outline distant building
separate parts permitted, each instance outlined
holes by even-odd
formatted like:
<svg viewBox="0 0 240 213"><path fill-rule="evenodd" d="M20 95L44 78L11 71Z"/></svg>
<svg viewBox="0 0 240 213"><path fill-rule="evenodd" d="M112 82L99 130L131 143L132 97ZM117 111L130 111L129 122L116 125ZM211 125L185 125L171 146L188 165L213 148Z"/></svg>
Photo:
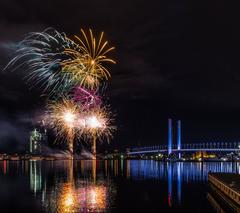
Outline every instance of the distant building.
<svg viewBox="0 0 240 213"><path fill-rule="evenodd" d="M31 154L36 155L41 154L42 148L42 146L45 142L46 144L47 138L47 134L46 130L42 131L39 130L35 128L34 130L30 132L30 147L29 145L30 150L29 150Z"/></svg>

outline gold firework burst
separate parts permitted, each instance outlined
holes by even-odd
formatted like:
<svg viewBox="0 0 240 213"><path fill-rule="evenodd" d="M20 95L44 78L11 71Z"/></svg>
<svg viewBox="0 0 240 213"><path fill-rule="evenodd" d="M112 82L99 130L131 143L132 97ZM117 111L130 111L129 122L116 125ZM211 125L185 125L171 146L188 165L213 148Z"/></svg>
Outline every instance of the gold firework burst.
<svg viewBox="0 0 240 213"><path fill-rule="evenodd" d="M105 62L116 63L113 59L107 57L107 54L115 48L108 45L108 41L104 41L103 37L105 32L101 32L101 33L98 39L94 37L93 33L91 29L89 29L89 33L84 33L86 32L81 28L81 36L75 35L76 43L79 45L78 48L73 49L67 48L65 49L64 53L70 57L70 59L63 61L61 64L63 68L63 71L71 73L73 75L73 79L81 85L85 87L93 89L99 86L101 80L107 80L111 77L110 73L104 65Z"/></svg>
<svg viewBox="0 0 240 213"><path fill-rule="evenodd" d="M75 104L73 100L65 98L63 98L59 101L54 101L48 104L48 108L47 112L46 117L47 124L53 128L56 133L57 139L61 139L66 138L69 145L69 148L70 152L73 152L73 142L76 135L79 131L76 131L76 122L79 115L79 105Z"/></svg>

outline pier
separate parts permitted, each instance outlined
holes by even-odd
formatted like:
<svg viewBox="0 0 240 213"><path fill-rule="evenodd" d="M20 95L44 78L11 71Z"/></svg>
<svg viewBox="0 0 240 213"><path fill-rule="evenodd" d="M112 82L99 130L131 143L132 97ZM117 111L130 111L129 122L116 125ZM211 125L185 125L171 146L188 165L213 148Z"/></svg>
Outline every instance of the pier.
<svg viewBox="0 0 240 213"><path fill-rule="evenodd" d="M208 180L211 187L215 194L228 205L232 209L237 212L240 212L240 176L239 174L227 173L209 173L208 176Z"/></svg>

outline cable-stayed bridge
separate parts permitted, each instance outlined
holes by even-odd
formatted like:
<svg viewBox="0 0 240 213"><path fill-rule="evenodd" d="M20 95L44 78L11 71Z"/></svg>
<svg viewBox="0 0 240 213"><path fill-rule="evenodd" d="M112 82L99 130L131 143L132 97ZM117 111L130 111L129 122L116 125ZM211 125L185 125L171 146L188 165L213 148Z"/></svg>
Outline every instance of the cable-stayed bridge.
<svg viewBox="0 0 240 213"><path fill-rule="evenodd" d="M188 152L239 152L240 150L240 141L230 142L215 141L215 142L193 143L182 143L181 134L181 122L179 119L177 122L177 133L176 144L173 143L173 124L172 119L168 119L168 144L166 145L159 145L151 146L137 147L133 148L128 151L128 155L148 154L153 153L165 153L169 155L173 154L174 153L178 154L178 157L181 158L181 153Z"/></svg>
<svg viewBox="0 0 240 213"><path fill-rule="evenodd" d="M205 151L214 152L235 152L240 151L240 142L205 142L207 143L189 144L182 144L180 148L177 147L173 145L170 154L172 153L191 152ZM168 153L168 146L166 145L158 145L154 146L148 146L132 148L128 153L129 155L138 154L157 153Z"/></svg>

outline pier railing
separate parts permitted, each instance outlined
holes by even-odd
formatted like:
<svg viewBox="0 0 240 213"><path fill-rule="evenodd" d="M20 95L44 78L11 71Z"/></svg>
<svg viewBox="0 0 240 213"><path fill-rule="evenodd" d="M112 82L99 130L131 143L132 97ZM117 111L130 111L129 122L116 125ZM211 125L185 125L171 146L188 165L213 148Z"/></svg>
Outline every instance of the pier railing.
<svg viewBox="0 0 240 213"><path fill-rule="evenodd" d="M234 175L238 177L238 180L240 180L238 174L214 173L209 173L208 176L208 181L222 193L228 198L229 198L235 202L239 205L240 205L240 195L239 190L235 189L234 185L237 184L239 185L239 183L237 183L230 185L225 182L224 179L226 180L227 178L227 182L234 182L230 179L232 178L227 176L232 176Z"/></svg>

